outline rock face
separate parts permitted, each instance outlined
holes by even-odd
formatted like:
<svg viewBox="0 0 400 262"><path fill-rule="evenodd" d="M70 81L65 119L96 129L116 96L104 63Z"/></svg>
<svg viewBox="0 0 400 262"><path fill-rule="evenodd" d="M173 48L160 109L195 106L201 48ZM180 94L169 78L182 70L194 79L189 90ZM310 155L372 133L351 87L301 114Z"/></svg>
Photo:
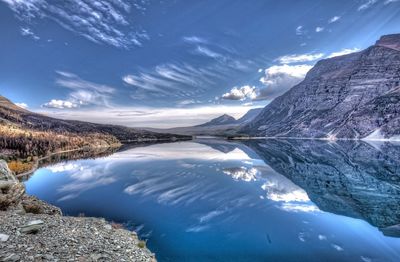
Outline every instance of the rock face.
<svg viewBox="0 0 400 262"><path fill-rule="evenodd" d="M4 160L0 160L0 210L5 210L16 207L21 201L21 199L25 192L24 186L16 180L13 174L9 169L6 162Z"/></svg>
<svg viewBox="0 0 400 262"><path fill-rule="evenodd" d="M398 208L400 201L400 145L387 143L378 148L361 141L340 141L333 143L315 140L278 140L269 139L265 140L252 140L243 142L252 149L273 169L286 177L306 191L309 197L321 210L337 214L363 219L382 230L385 234L400 237L400 209Z"/></svg>
<svg viewBox="0 0 400 262"><path fill-rule="evenodd" d="M400 135L400 102L399 98L400 74L400 34L384 36L372 46L360 52L319 61L308 73L304 80L266 106L260 114L252 121L243 127L239 132L255 136L280 137L350 138L365 138L371 135L376 138L391 138Z"/></svg>

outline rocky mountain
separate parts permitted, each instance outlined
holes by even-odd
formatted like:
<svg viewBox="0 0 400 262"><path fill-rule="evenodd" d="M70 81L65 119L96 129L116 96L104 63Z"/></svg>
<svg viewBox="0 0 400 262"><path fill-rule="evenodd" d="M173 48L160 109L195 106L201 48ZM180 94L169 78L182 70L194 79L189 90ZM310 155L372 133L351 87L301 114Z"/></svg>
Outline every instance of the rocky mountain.
<svg viewBox="0 0 400 262"><path fill-rule="evenodd" d="M264 108L261 113L241 129L240 133L256 136L279 137L308 137L334 139L338 138L377 139L399 138L400 132L400 101L399 97L400 79L400 34L383 36L372 46L360 52L322 60L317 63L308 73L303 81L281 96L277 98Z"/></svg>
<svg viewBox="0 0 400 262"><path fill-rule="evenodd" d="M203 124L198 125L189 127L182 127L167 129L147 129L149 130L159 132L164 132L185 135L194 135L217 136L229 136L236 133L244 124L248 123L258 115L262 110L262 108L253 108L255 109L250 109L247 113L237 120L233 117L226 114L219 117L213 119Z"/></svg>
<svg viewBox="0 0 400 262"><path fill-rule="evenodd" d="M400 199L400 178L399 174L400 160L400 148L399 144L384 143L378 148L362 141L337 141L337 143L331 143L315 140L281 140L268 139L264 140L254 140L242 141L248 146L272 168L277 172L286 177L306 191L311 201L324 211L356 218L360 218L379 228L384 234L400 237L400 210L398 206Z"/></svg>
<svg viewBox="0 0 400 262"><path fill-rule="evenodd" d="M229 115L225 114L221 116L213 119L210 121L200 125L197 125L198 127L211 126L225 125L234 124L236 121L236 119Z"/></svg>
<svg viewBox="0 0 400 262"><path fill-rule="evenodd" d="M244 115L235 122L238 124L244 124L251 121L252 120L261 112L263 108L255 108L251 109Z"/></svg>

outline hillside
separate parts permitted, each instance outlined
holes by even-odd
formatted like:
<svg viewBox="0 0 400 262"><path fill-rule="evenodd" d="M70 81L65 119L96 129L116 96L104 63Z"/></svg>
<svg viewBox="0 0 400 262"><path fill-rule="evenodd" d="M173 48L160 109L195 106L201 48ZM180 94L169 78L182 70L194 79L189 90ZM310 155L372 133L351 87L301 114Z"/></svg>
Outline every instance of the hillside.
<svg viewBox="0 0 400 262"><path fill-rule="evenodd" d="M43 156L55 151L70 150L86 147L89 148L118 146L126 142L165 141L180 139L190 139L190 137L168 134L163 134L120 126L112 125L103 125L79 121L65 120L57 119L31 112L17 106L5 97L0 96L0 141L1 157L7 159L26 158L30 158L34 156Z"/></svg>
<svg viewBox="0 0 400 262"><path fill-rule="evenodd" d="M399 96L400 74L400 34L383 36L372 46L360 52L319 61L308 73L303 81L265 107L259 115L241 129L240 133L256 136L279 137L308 137L332 139L341 138L371 139L394 138L400 136L400 103Z"/></svg>

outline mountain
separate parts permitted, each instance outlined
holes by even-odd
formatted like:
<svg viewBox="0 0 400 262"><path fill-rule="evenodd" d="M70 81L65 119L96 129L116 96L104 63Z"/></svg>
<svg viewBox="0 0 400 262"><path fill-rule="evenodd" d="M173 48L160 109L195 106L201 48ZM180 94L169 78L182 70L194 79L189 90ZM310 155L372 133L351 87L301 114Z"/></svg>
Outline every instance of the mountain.
<svg viewBox="0 0 400 262"><path fill-rule="evenodd" d="M126 127L122 126L97 124L79 121L67 120L62 120L31 112L25 109L19 107L3 96L0 96L0 147L2 156L10 156L23 157L43 155L59 150L69 150L84 147L104 147L116 145L126 142L137 142L161 140L166 141L180 139L189 139L192 137L169 134L164 134Z"/></svg>
<svg viewBox="0 0 400 262"><path fill-rule="evenodd" d="M198 127L211 126L225 125L234 124L236 121L236 119L229 115L225 114L221 116L213 119L210 121L200 125L197 125Z"/></svg>
<svg viewBox="0 0 400 262"><path fill-rule="evenodd" d="M261 113L241 129L240 133L256 136L279 137L308 137L334 139L339 138L373 139L390 138L398 138L400 134L400 101L399 97L400 75L400 34L382 36L373 46L362 51L342 56L321 60L310 70L303 81L273 101L263 109Z"/></svg>
<svg viewBox="0 0 400 262"><path fill-rule="evenodd" d="M233 117L226 114L213 119L203 124L198 125L189 127L181 127L166 129L146 129L148 130L158 132L164 132L185 135L193 135L216 136L229 136L236 133L241 127L243 125L249 122L257 116L261 112L262 108L253 108L255 109L250 109L247 113L237 120Z"/></svg>
<svg viewBox="0 0 400 262"><path fill-rule="evenodd" d="M236 121L236 123L243 124L248 122L252 120L261 112L263 108L255 108L251 109L244 115Z"/></svg>

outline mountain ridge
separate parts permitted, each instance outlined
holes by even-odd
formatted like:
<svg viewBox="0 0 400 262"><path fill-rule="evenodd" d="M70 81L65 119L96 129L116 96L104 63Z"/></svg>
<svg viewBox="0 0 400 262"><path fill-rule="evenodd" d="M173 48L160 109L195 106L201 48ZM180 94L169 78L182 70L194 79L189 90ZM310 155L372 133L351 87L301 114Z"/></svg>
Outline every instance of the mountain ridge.
<svg viewBox="0 0 400 262"><path fill-rule="evenodd" d="M397 95L389 92L399 86L400 80L400 52L397 48L400 44L400 35L381 36L376 44L362 51L342 56L320 60L307 74L303 81L267 105L256 118L242 128L239 132L252 136L281 137L301 137L331 139L367 139L369 135L379 129L383 130L379 139L388 139L400 135L400 113L397 109L400 105ZM391 102L390 109L376 104L381 96ZM370 115L372 110L374 116Z"/></svg>

